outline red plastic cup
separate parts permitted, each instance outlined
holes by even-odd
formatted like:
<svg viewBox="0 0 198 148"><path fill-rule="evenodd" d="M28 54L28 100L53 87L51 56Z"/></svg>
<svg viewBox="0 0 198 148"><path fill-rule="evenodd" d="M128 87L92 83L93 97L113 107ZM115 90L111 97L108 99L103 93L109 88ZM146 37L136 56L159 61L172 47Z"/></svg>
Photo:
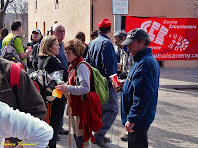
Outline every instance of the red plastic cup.
<svg viewBox="0 0 198 148"><path fill-rule="evenodd" d="M27 46L27 49L30 50L32 49L32 46Z"/></svg>
<svg viewBox="0 0 198 148"><path fill-rule="evenodd" d="M111 81L112 80L114 87L119 87L118 75L116 74L114 74L110 76Z"/></svg>

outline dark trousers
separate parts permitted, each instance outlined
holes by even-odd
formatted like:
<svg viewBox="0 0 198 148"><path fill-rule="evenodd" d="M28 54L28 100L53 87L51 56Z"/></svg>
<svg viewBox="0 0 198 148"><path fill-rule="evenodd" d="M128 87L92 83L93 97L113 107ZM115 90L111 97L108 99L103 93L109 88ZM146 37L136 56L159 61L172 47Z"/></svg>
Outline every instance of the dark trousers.
<svg viewBox="0 0 198 148"><path fill-rule="evenodd" d="M130 133L129 132L128 139L128 148L148 148L148 138L147 133L148 129L134 129L134 132Z"/></svg>
<svg viewBox="0 0 198 148"><path fill-rule="evenodd" d="M60 99L56 98L53 102L51 109L51 114L50 127L51 125L54 131L54 133L53 137L49 142L49 148L56 148L56 143L58 134L60 129L61 123L61 121L63 117L65 107L65 103Z"/></svg>

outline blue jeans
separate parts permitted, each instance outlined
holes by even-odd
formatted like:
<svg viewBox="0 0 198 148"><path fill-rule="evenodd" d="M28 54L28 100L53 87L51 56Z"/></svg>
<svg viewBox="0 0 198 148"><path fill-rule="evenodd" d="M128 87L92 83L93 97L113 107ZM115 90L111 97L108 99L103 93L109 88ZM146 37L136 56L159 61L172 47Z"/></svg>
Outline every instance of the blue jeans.
<svg viewBox="0 0 198 148"><path fill-rule="evenodd" d="M111 86L109 90L109 98L107 103L102 105L101 104L102 110L102 121L103 125L94 135L95 139L99 141L104 139L104 137L107 132L111 127L114 122L116 117L118 113L118 96L116 90Z"/></svg>
<svg viewBox="0 0 198 148"><path fill-rule="evenodd" d="M133 133L129 133L128 138L128 148L148 148L148 138L147 133L148 129L134 129L134 132Z"/></svg>

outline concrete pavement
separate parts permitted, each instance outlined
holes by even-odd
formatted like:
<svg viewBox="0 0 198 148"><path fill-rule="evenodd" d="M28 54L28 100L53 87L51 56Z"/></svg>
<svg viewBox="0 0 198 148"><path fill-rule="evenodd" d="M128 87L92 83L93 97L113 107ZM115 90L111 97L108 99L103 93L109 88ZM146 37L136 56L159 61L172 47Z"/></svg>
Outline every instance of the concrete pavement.
<svg viewBox="0 0 198 148"><path fill-rule="evenodd" d="M198 148L198 69L169 69L161 68L159 95L156 117L148 132L149 140L149 148ZM108 131L107 136L110 137L112 142L108 143L110 148L127 148L127 142L120 141L120 137L126 133L121 122L120 111L111 129ZM68 148L68 136L61 135L61 139L62 140L58 141L57 148ZM68 130L67 121L67 116L64 119L64 127ZM74 140L72 135L71 147L76 148ZM98 148L96 145L92 144L92 148Z"/></svg>

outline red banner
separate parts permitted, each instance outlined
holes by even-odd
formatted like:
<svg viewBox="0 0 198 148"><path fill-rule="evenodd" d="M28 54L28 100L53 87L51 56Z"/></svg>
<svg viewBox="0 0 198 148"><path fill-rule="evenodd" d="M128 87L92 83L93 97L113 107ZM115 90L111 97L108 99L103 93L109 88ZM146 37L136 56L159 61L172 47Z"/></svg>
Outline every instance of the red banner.
<svg viewBox="0 0 198 148"><path fill-rule="evenodd" d="M198 19L188 18L144 18L126 16L126 32L136 28L142 28L148 33L151 40L151 43L149 47L151 47L153 52L154 57L158 60L187 60L198 59Z"/></svg>

